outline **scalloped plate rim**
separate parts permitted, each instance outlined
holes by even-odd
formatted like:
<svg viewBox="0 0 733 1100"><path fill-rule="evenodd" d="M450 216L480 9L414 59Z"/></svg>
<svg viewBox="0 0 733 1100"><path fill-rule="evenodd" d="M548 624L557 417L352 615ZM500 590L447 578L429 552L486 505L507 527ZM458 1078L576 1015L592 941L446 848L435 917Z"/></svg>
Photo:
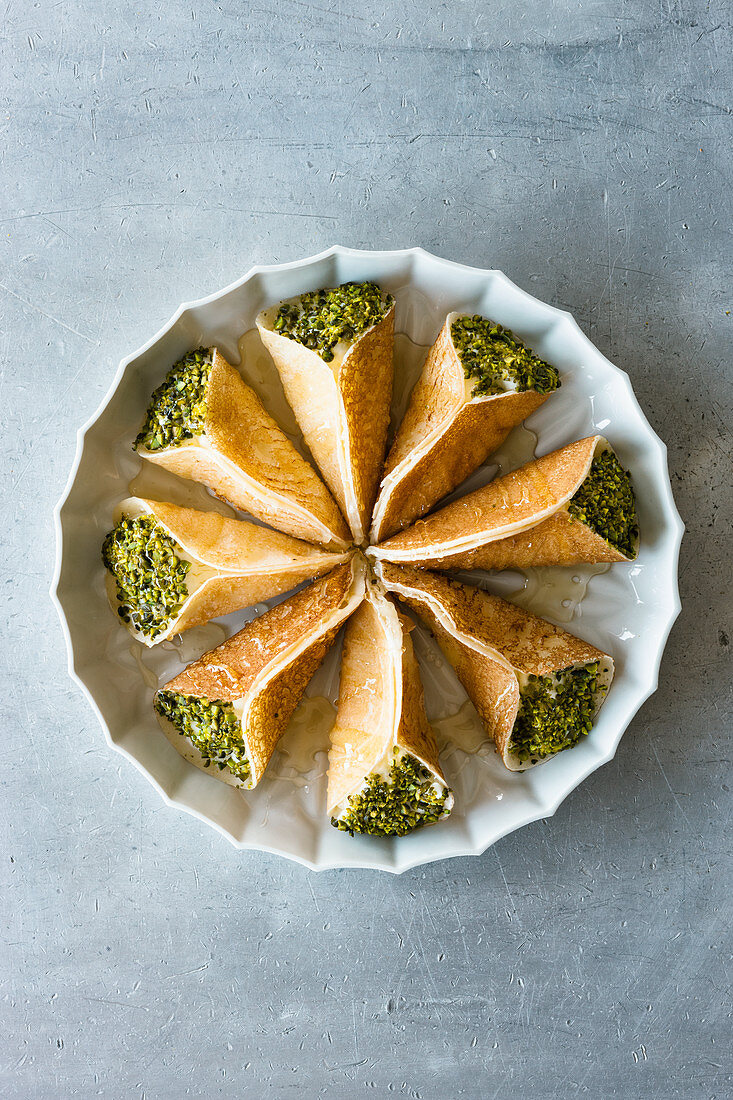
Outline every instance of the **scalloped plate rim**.
<svg viewBox="0 0 733 1100"><path fill-rule="evenodd" d="M184 812L211 827L237 849L259 851L289 859L313 871L344 869L372 870L400 874L412 868L447 859L481 855L503 837L533 822L553 816L561 804L590 774L611 761L628 726L644 704L657 689L662 658L670 632L681 610L678 576L680 547L685 528L674 501L669 477L666 446L650 425L635 395L629 375L606 358L581 329L572 313L543 301L517 285L498 269L475 267L437 256L419 246L404 249L382 250L355 249L335 244L311 256L278 264L254 264L244 275L212 294L180 304L165 324L136 350L122 358L106 393L96 409L77 431L75 453L68 478L53 512L56 554L49 594L58 614L66 646L68 674L86 697L98 719L108 745L132 763L152 785L167 806ZM546 805L534 801L529 811L491 834L484 844L458 846L454 852L412 857L386 864L376 861L366 863L356 855L353 859L325 859L315 862L293 852L286 852L271 845L238 840L225 828L198 810L167 794L158 781L132 753L114 741L94 696L76 668L74 648L66 613L58 592L63 564L64 537L62 511L73 490L84 450L87 435L111 401L129 365L161 340L187 312L204 307L237 290L257 275L303 268L331 257L417 257L464 272L494 277L516 294L570 324L587 349L623 382L660 457L665 476L659 485L667 523L666 534L671 552L672 580L671 598L659 636L657 650L647 666L643 687L622 720L607 752L589 761L579 776L564 784Z"/></svg>

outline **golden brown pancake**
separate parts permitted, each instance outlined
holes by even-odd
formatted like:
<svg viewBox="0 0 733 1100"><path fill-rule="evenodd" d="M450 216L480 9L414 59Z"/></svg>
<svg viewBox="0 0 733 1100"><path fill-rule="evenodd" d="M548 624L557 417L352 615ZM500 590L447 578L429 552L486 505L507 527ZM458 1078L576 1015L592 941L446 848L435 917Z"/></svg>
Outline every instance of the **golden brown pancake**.
<svg viewBox="0 0 733 1100"><path fill-rule="evenodd" d="M613 661L608 655L556 626L498 597L431 572L385 562L378 565L377 572L386 588L400 599L428 625L457 674L508 770L524 770L548 758L518 759L513 750L512 738L521 702L520 691L527 686L530 677L546 677L565 670L598 662L598 690L596 712L613 677Z"/></svg>
<svg viewBox="0 0 733 1100"><path fill-rule="evenodd" d="M235 507L290 535L335 550L345 550L351 541L348 529L335 501L312 467L300 454L265 409L255 393L216 348L211 348L212 365L206 388L206 414L203 434L176 445L152 451L140 444L137 451L142 457L188 479L201 482Z"/></svg>
<svg viewBox="0 0 733 1100"><path fill-rule="evenodd" d="M240 721L245 748L251 771L249 786L256 786L263 774L272 754L309 682L333 643L342 624L356 609L364 598L365 566L362 555L354 555L352 559L254 620L222 644L204 655L163 687L163 691L233 704ZM201 768L207 766L193 744L180 735L170 722L160 720L166 736L183 756ZM210 768L210 773L232 786L242 785L225 769Z"/></svg>
<svg viewBox="0 0 733 1100"><path fill-rule="evenodd" d="M166 627L152 638L136 630L131 622L126 624L131 633L147 646L156 645L175 634L288 591L304 581L323 575L348 558L351 551L336 554L251 522L224 517L215 512L204 512L167 503L133 496L120 502L114 513L115 525L123 516L132 519L145 515L151 515L182 549L184 558L192 562L186 577L188 597ZM115 578L108 574L108 593L114 610L119 607Z"/></svg>
<svg viewBox="0 0 733 1100"><path fill-rule="evenodd" d="M583 522L569 514L568 505L588 475L594 456L611 449L602 436L593 436L576 442L526 464L518 469L455 501L369 551L376 559L425 568L443 569L502 569L538 566L627 561L631 560Z"/></svg>
<svg viewBox="0 0 733 1100"><path fill-rule="evenodd" d="M378 543L408 526L454 489L484 462L503 442L511 430L534 412L550 396L530 390L522 392L510 391L495 395L473 397L475 382L467 378L451 335L452 322L461 314L450 313L427 357L422 373L412 392L408 408L387 458L372 521L371 542Z"/></svg>
<svg viewBox="0 0 733 1100"><path fill-rule="evenodd" d="M273 329L281 303L263 311L257 318L257 326L263 343L272 356L281 378L286 397L294 412L308 447L350 526L354 540L359 544L365 543L383 462L390 411L393 376L394 303L381 320L352 341L338 345L333 359L328 363L315 351Z"/></svg>
<svg viewBox="0 0 733 1100"><path fill-rule="evenodd" d="M367 583L365 599L347 625L342 656L338 713L331 734L328 781L327 812L337 819L349 810L349 798L358 795L371 775L387 778L393 762L407 753L433 776L436 788L442 792L447 785L438 760L438 747L425 712L421 679L410 636L412 624L398 609L379 583L373 580ZM454 798L449 793L443 805L443 817L449 812Z"/></svg>

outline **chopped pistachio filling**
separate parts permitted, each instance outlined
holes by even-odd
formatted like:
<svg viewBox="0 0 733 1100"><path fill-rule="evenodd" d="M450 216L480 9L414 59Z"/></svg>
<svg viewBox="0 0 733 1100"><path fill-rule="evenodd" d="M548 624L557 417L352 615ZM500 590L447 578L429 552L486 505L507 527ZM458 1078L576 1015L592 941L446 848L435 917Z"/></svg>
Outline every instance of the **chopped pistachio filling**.
<svg viewBox="0 0 733 1100"><path fill-rule="evenodd" d="M518 391L533 390L541 394L548 394L561 386L557 369L536 356L510 330L479 315L469 316L465 315L457 318L451 325L451 337L467 378L476 380L472 396L496 395L511 389Z"/></svg>
<svg viewBox="0 0 733 1100"><path fill-rule="evenodd" d="M449 792L446 787L436 791L435 776L412 755L404 753L392 762L387 779L375 773L369 776L363 789L349 798L349 809L340 817L331 819L331 824L342 831L380 836L403 836L420 826L432 824L447 814L445 803Z"/></svg>
<svg viewBox="0 0 733 1100"><path fill-rule="evenodd" d="M339 343L352 341L383 319L393 304L393 296L384 294L377 284L370 282L359 283L349 282L334 288L326 288L303 294L295 302L285 303L279 308L274 324L275 331L317 352L326 363L334 359L333 348Z"/></svg>
<svg viewBox="0 0 733 1100"><path fill-rule="evenodd" d="M153 516L145 515L132 519L124 515L104 540L102 550L102 561L115 578L119 617L126 623L131 623L134 629L152 640L162 633L178 613L188 595L186 579L191 563L180 556L184 551Z"/></svg>
<svg viewBox="0 0 733 1100"><path fill-rule="evenodd" d="M545 677L530 675L527 683L520 693L520 704L511 739L511 753L522 762L533 762L548 757L574 745L591 730L598 703L598 695L608 689L598 683L599 666L597 661L586 665L571 667Z"/></svg>
<svg viewBox="0 0 733 1100"><path fill-rule="evenodd" d="M250 779L251 771L245 747L241 724L230 702L211 701L203 697L191 696L163 690L157 693L154 705L157 712L172 723L180 734L190 740L204 760L207 768L212 762L221 770L227 767L233 775L244 783Z"/></svg>
<svg viewBox="0 0 733 1100"><path fill-rule="evenodd" d="M569 503L568 510L571 516L583 522L628 558L635 558L635 546L638 529L634 494L629 475L611 451L606 451L593 460L589 473Z"/></svg>
<svg viewBox="0 0 733 1100"><path fill-rule="evenodd" d="M206 389L212 364L212 360L208 348L201 347L174 364L161 385L153 392L144 424L133 445L134 450L141 445L150 451L157 451L168 447L181 445L185 441L203 433L206 413Z"/></svg>

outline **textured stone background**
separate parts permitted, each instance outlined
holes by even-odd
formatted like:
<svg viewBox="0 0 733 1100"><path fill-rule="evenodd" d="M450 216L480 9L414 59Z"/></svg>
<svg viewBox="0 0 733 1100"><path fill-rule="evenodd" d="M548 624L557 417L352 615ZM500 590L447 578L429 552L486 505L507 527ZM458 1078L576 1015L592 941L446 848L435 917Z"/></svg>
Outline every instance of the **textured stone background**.
<svg viewBox="0 0 733 1100"><path fill-rule="evenodd" d="M730 383L730 9L722 0L481 2L260 0L259 4L7 1L0 44L3 186L0 190L2 338L3 617L0 1094L13 1098L352 1097L712 1098L730 1096L730 841L729 566L725 558ZM75 428L98 406L120 357L157 330L181 301L219 289L256 261L282 261L336 242L367 247L423 246L449 258L499 268L540 297L570 310L604 353L629 372L646 415L669 444L673 486L688 529L680 565L684 610L669 644L658 692L633 723L615 759L570 796L555 817L508 837L480 858L445 862L395 878L367 873L313 874L277 858L236 852L204 825L166 808L142 776L108 749L87 704L67 679L61 633L46 593L54 554L51 513L73 458Z"/></svg>

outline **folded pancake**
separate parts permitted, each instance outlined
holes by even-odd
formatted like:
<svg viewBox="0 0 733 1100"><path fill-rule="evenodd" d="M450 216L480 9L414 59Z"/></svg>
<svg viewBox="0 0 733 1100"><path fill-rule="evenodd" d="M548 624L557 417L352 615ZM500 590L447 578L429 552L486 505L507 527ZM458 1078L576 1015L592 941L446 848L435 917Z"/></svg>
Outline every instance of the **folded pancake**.
<svg viewBox="0 0 733 1100"><path fill-rule="evenodd" d="M587 563L632 561L637 555L638 531L634 494L629 474L621 465L607 441L596 435L569 445L525 465L454 502L370 551L376 558L433 569L502 569Z"/></svg>
<svg viewBox="0 0 733 1100"><path fill-rule="evenodd" d="M422 825L431 824L449 814L454 801L439 765L437 744L426 717L420 676L409 633L412 626L376 581L368 582L364 601L347 624L342 657L338 713L331 734L328 781L327 810L335 827L346 832L385 836L403 836Z"/></svg>
<svg viewBox="0 0 733 1100"><path fill-rule="evenodd" d="M454 312L449 314L429 354L387 459L373 517L371 542L380 542L412 523L464 480L500 446L511 430L537 409L560 384L557 370L533 354L511 331L480 316L471 317Z"/></svg>
<svg viewBox="0 0 733 1100"><path fill-rule="evenodd" d="M251 788L257 785L308 684L333 642L341 625L356 609L364 597L365 569L363 557L355 554L352 559L259 617L218 647L208 652L157 692L154 704L164 732L182 756L202 769L210 768L215 777L232 786Z"/></svg>
<svg viewBox="0 0 733 1100"><path fill-rule="evenodd" d="M133 496L119 503L114 513L114 527L105 538L102 553L110 602L131 633L146 646L153 646L178 633L292 589L305 580L323 575L348 558L348 553L335 554L254 523Z"/></svg>
<svg viewBox="0 0 733 1100"><path fill-rule="evenodd" d="M348 522L356 543L365 543L383 461L390 413L393 371L394 299L373 283L349 283L304 294L264 310L256 319L261 339L272 356L308 447Z"/></svg>
<svg viewBox="0 0 733 1100"><path fill-rule="evenodd" d="M348 529L332 496L308 462L300 454L263 407L258 397L216 348L199 348L175 364L152 397L143 426L133 446L141 456L183 477L204 483L225 501L288 534L336 550L344 550L350 541Z"/></svg>
<svg viewBox="0 0 733 1100"><path fill-rule="evenodd" d="M590 731L613 677L613 661L608 655L563 630L498 597L424 570L384 563L376 569L384 584L427 623L457 674L508 770L526 770L577 744Z"/></svg>

